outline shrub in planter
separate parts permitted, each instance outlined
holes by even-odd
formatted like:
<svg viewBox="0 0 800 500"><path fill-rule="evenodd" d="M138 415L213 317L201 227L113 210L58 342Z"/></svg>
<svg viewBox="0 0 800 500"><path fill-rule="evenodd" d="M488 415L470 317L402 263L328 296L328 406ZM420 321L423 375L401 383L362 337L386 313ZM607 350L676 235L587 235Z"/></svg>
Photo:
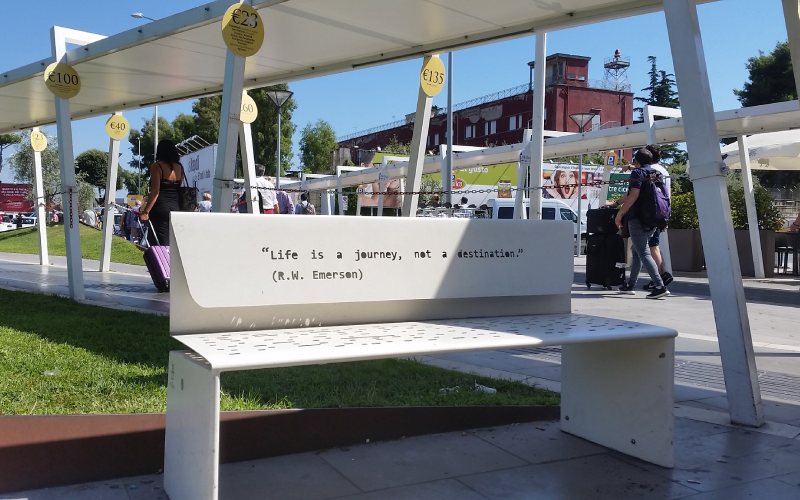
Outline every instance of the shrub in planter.
<svg viewBox="0 0 800 500"><path fill-rule="evenodd" d="M782 228L785 222L780 211L776 206L773 200L765 188L754 178L754 195L759 229L766 230L778 230ZM744 197L744 190L742 181L739 175L734 174L728 177L728 192L730 203L734 229L749 229L745 202Z"/></svg>
<svg viewBox="0 0 800 500"><path fill-rule="evenodd" d="M671 199L671 205L672 213L669 224L669 229L699 229L699 224L697 210L695 202L694 193L690 192L673 195Z"/></svg>

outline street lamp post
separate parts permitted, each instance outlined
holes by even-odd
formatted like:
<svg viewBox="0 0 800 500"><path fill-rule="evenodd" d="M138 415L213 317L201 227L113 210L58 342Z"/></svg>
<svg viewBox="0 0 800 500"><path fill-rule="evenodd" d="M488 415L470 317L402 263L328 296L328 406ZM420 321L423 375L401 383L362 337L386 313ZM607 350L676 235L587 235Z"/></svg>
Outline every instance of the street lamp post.
<svg viewBox="0 0 800 500"><path fill-rule="evenodd" d="M276 106L277 112L277 138L276 161L276 180L275 185L276 189L280 189L281 163L281 109L283 105L293 94L293 92L288 90L267 90L267 94Z"/></svg>
<svg viewBox="0 0 800 500"><path fill-rule="evenodd" d="M138 160L138 164L137 187L137 194L141 195L141 178L142 172L141 163L142 159L141 154L141 135L139 135L138 140L137 156Z"/></svg>
<svg viewBox="0 0 800 500"><path fill-rule="evenodd" d="M579 162L578 177L577 181L578 185L577 196L578 196L577 215L577 244L576 255L581 256L581 231L582 209L582 178L583 156L582 152L579 156ZM590 111L585 113L576 113L570 114L570 118L575 122L579 129L579 133L583 133L586 125L598 114Z"/></svg>
<svg viewBox="0 0 800 500"><path fill-rule="evenodd" d="M158 138L158 105L154 105L154 161L156 154L157 150ZM145 15L141 12L135 12L131 14L131 17L139 19L146 19L151 21L155 21L155 19Z"/></svg>

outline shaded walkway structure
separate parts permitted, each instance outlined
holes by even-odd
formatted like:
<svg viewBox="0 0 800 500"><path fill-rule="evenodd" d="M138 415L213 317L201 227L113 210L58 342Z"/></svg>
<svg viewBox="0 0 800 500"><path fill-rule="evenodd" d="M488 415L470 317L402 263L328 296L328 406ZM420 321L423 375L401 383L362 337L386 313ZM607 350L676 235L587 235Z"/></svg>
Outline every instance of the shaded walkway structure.
<svg viewBox="0 0 800 500"><path fill-rule="evenodd" d="M229 0L220 0L108 37L57 27L51 28L52 57L0 74L0 133L57 123L63 190L65 201L68 283L71 297L80 301L87 296L81 264L71 127L71 119L119 112L135 107L222 93L222 108L213 198L216 209L230 205L236 150L241 139L247 189L253 176L249 130L240 119L243 90L407 59L436 57L438 52L529 34L536 34L535 60L545 60L547 33L597 21L663 10L683 109L680 119L691 163L690 177L694 185L732 421L754 426L764 423L749 323L736 251L725 181L727 169L722 162L696 7L702 0L571 0L549 1L507 0L500 9L492 2L374 0L366 10L361 2L344 1L286 0L251 1L236 5ZM535 67L532 139L523 155L531 168L528 186L541 186L541 164L548 146L544 139L544 63ZM564 138L547 139L562 155L642 145L641 141L612 130L601 130ZM405 187L419 191L432 98L420 88L416 97L415 125ZM795 59L800 53L800 12L798 0L782 0L790 48ZM263 44L256 37L238 48L235 43L226 45L220 33L223 19L244 25L248 29L262 29ZM44 86L46 70L49 82L55 71L50 65L57 62L72 84L80 83L78 93L55 95ZM787 114L770 121L770 107L759 110L767 116L760 131L780 130L796 124L800 110L794 101ZM540 190L531 189L531 218L541 218ZM254 23L249 16L224 17L232 8L241 11L246 4L258 14ZM406 198L403 215L414 216L416 195ZM145 60L160 70L140 71L139 62ZM742 120L742 129L731 135L751 133L749 120ZM655 133L656 142L673 142L677 138ZM794 64L796 81L800 81L800 64ZM436 23L420 22L424 19L437 19Z"/></svg>

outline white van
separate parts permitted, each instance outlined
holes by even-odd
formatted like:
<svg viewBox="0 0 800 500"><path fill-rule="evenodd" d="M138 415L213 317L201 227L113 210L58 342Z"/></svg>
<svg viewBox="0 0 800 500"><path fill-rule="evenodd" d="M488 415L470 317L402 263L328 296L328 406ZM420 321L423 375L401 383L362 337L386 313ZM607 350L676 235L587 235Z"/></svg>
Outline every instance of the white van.
<svg viewBox="0 0 800 500"><path fill-rule="evenodd" d="M561 200L544 198L542 201L542 220L568 220L574 223L577 221L577 214L568 204ZM487 201L491 219L512 219L514 216L515 200L512 198L494 198ZM581 225L581 234L585 236L586 232L585 217ZM527 216L529 214L529 200L525 199L524 204Z"/></svg>

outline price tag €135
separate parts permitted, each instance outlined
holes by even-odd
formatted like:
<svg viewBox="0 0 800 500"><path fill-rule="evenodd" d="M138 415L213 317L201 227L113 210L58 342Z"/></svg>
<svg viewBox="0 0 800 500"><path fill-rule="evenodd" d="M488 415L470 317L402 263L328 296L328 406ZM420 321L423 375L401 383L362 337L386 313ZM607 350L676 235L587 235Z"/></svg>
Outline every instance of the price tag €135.
<svg viewBox="0 0 800 500"><path fill-rule="evenodd" d="M421 88L426 95L430 97L436 96L443 88L445 81L445 69L441 60L435 56L429 56L425 58L420 74L420 82Z"/></svg>

